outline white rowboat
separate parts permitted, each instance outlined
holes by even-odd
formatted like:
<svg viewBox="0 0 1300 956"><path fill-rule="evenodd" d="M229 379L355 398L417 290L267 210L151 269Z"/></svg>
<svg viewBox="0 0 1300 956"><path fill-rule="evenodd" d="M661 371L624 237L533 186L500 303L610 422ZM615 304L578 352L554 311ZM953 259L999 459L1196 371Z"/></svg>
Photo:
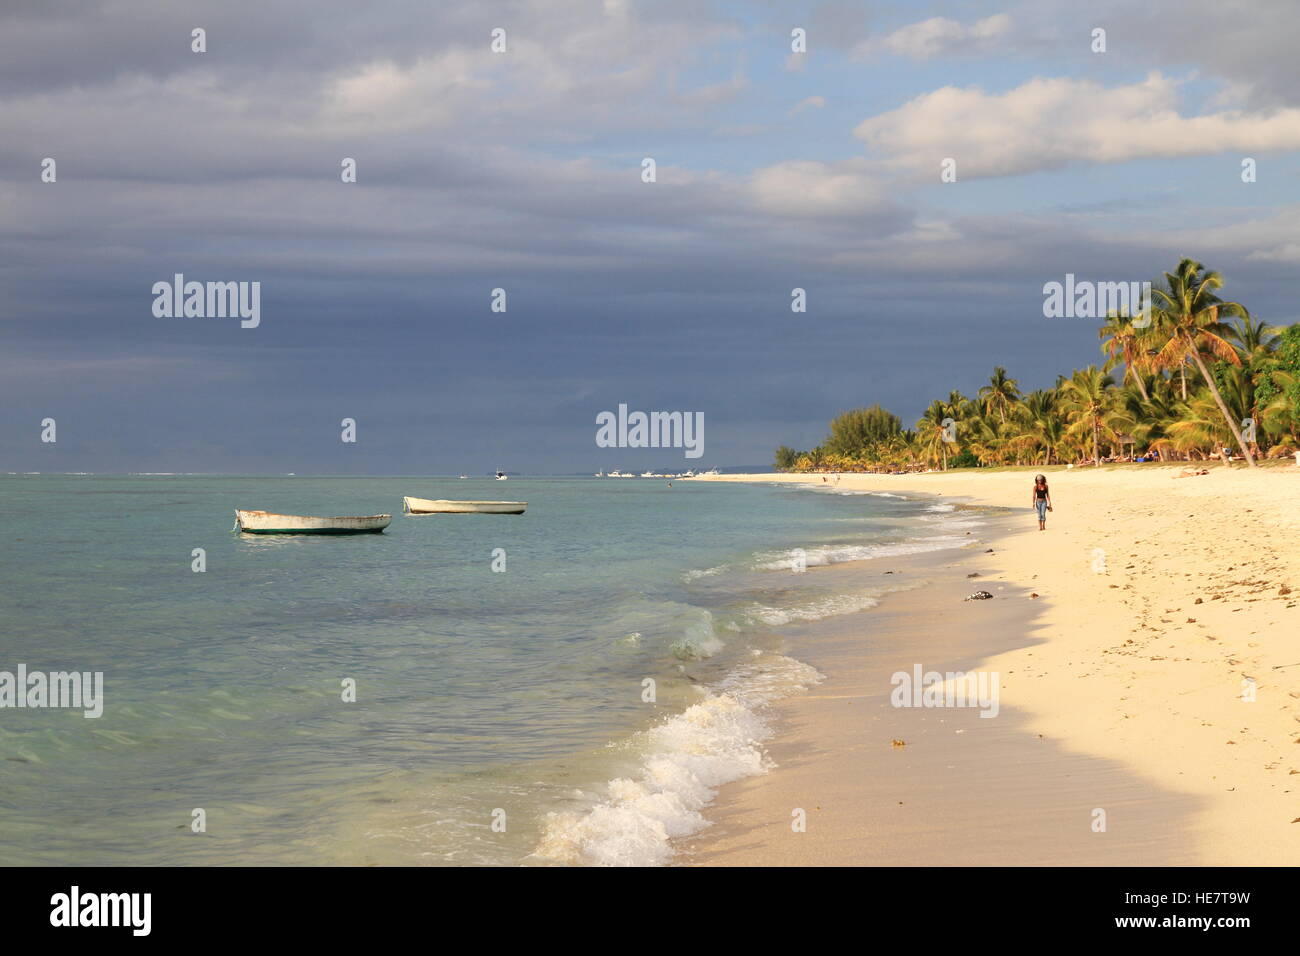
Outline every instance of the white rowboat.
<svg viewBox="0 0 1300 956"><path fill-rule="evenodd" d="M475 501L433 500L406 496L403 500L405 509L409 514L523 514L527 506L527 502L496 501Z"/></svg>
<svg viewBox="0 0 1300 956"><path fill-rule="evenodd" d="M247 533L260 534L350 534L382 532L391 522L391 515L324 517L280 514L259 510L236 510L236 530Z"/></svg>

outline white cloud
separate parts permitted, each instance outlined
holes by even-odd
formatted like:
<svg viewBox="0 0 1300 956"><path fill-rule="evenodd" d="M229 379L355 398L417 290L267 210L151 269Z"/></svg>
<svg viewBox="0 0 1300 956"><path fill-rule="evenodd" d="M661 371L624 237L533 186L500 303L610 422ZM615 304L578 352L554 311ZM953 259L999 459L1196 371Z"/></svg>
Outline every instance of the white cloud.
<svg viewBox="0 0 1300 956"><path fill-rule="evenodd" d="M967 25L942 17L935 17L905 26L882 38L874 38L859 46L857 53L866 54L886 50L892 53L917 59L927 59L937 56L981 51L990 47L993 41L1009 32L1012 25L1011 17L1006 14L997 14Z"/></svg>
<svg viewBox="0 0 1300 956"><path fill-rule="evenodd" d="M1248 260L1259 261L1270 261L1288 263L1300 263L1300 243L1288 243L1272 249L1253 252L1246 257Z"/></svg>
<svg viewBox="0 0 1300 956"><path fill-rule="evenodd" d="M455 118L455 107L470 93L482 95L492 88L479 64L484 57L475 58L466 50L451 50L420 61L405 69L384 61L367 64L355 73L337 78L333 82L321 118L334 129L358 125L371 130L383 128L418 128L449 123Z"/></svg>
<svg viewBox="0 0 1300 956"><path fill-rule="evenodd" d="M774 214L812 218L834 218L856 216L885 210L889 205L889 194L884 180L873 172L865 160L850 160L834 163L794 159L758 169L750 180L749 189L759 208Z"/></svg>
<svg viewBox="0 0 1300 956"><path fill-rule="evenodd" d="M820 96L811 96L802 100L791 109L788 115L792 116L796 115L806 109L820 109L825 107L826 101L824 97Z"/></svg>
<svg viewBox="0 0 1300 956"><path fill-rule="evenodd" d="M1300 147L1300 109L1289 108L1264 112L1224 111L1188 117L1178 113L1178 81L1153 72L1144 81L1110 89L1090 80L1036 78L1002 94L990 94L978 88L946 87L917 97L900 108L862 121L854 134L894 167L937 178L940 161L949 156L956 160L958 179L1006 175L1083 163L1113 163L1151 157L1173 158L1240 151L1245 155Z"/></svg>

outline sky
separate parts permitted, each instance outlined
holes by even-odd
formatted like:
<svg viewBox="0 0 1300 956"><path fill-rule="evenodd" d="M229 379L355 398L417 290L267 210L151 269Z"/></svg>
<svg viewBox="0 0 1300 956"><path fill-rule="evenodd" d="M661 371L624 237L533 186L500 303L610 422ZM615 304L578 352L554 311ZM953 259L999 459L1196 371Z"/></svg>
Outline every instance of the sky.
<svg viewBox="0 0 1300 956"><path fill-rule="evenodd" d="M1029 390L1101 358L1096 320L1044 318L1043 285L1071 274L1092 281L1151 281L1189 255L1224 274L1224 293L1273 325L1298 321L1294 279L1300 259L1300 60L1292 50L1300 9L1290 2L966 3L560 0L461 3L226 0L8 0L0 10L0 472L197 472L243 474L557 474L770 463L775 446L814 447L837 412L880 402L911 426L932 398L978 390L998 364ZM618 408L703 414L705 453L597 446L597 417ZM181 273L190 281L260 282L260 324L244 329L236 317L156 317L153 285ZM791 311L794 288L806 290L807 311ZM356 160L356 182L343 182L343 159ZM505 289L505 312L492 311L493 289Z"/></svg>

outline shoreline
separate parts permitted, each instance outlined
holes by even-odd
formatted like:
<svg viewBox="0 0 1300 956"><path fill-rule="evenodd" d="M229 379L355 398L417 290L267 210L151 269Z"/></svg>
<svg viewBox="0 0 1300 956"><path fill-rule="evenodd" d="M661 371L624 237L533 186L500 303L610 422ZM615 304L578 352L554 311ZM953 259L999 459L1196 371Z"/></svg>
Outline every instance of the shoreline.
<svg viewBox="0 0 1300 956"><path fill-rule="evenodd" d="M1300 560L1286 549L1300 523L1300 473L1231 471L1175 481L1176 468L1049 472L1056 509L1041 534L1029 508L1030 471L840 476L841 491L884 491L1014 509L986 535L994 553L949 552L864 562L861 573L924 565L946 604L915 590L891 594L880 606L829 625L787 630L790 653L826 674L823 685L774 705L773 771L724 786L705 814L715 824L682 843L684 865L1033 865L1285 865L1300 862L1300 751L1300 664L1300 607ZM914 663L945 672L972 668L1001 674L999 718L982 720L975 711L895 708L888 704L889 675ZM814 484L821 475L722 475L698 480ZM980 580L1004 587L991 602L961 602ZM792 833L793 809L807 811L807 832ZM1235 536L1206 537L1201 528L1233 529ZM1106 832L1092 830L1097 809L1105 811Z"/></svg>

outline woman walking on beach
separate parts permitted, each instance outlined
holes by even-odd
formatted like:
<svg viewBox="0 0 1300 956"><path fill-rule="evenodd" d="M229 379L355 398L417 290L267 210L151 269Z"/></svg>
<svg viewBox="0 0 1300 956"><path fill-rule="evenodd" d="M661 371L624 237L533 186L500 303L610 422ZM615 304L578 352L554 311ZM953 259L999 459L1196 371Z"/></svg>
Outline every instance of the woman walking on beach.
<svg viewBox="0 0 1300 956"><path fill-rule="evenodd" d="M1039 521L1039 531L1045 530L1046 513L1052 510L1050 493L1045 475L1039 474L1035 479L1031 504L1037 509Z"/></svg>

